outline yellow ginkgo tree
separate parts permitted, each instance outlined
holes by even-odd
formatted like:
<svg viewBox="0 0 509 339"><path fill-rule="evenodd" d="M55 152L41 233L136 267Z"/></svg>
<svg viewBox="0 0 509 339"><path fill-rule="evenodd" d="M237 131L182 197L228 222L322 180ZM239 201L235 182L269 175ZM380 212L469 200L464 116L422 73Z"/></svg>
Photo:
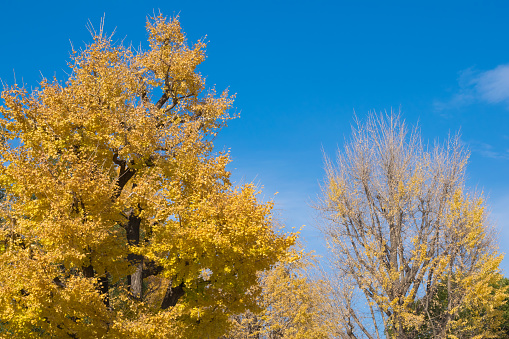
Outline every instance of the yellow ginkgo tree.
<svg viewBox="0 0 509 339"><path fill-rule="evenodd" d="M260 310L250 310L242 314L233 316L231 320L233 325L229 334L221 339L318 339L335 338L332 323L333 312L329 312L327 287L322 280L314 278L312 272L316 270L315 259L312 255L294 249L270 270L260 274L260 284L261 294L258 301Z"/></svg>
<svg viewBox="0 0 509 339"><path fill-rule="evenodd" d="M218 96L213 89L206 90L204 79L196 69L204 59L205 42L199 41L190 48L177 20L159 16L147 21L149 47L147 51L136 51L116 44L100 30L83 50L73 52L70 75L66 82L42 80L39 88L31 90L15 85L3 90L0 125L0 186L5 191L0 214L0 336L21 338L47 337L70 338L213 338L225 333L229 317L253 306L257 296L257 272L270 268L294 242L296 235L277 232L271 220L272 204L257 201L257 190L251 183L238 188L231 184L226 166L230 160L227 152L214 152L212 139L231 117L228 113L234 98L225 91Z"/></svg>

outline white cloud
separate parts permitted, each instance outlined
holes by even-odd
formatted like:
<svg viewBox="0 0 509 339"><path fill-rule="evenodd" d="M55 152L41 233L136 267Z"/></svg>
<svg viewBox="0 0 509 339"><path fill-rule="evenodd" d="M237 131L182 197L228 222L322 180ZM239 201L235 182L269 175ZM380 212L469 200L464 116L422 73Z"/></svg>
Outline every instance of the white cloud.
<svg viewBox="0 0 509 339"><path fill-rule="evenodd" d="M497 149L490 144L484 142L474 141L470 141L468 144L470 149L474 152L478 153L482 156L488 158L503 160L508 160L509 158L509 150L502 151Z"/></svg>
<svg viewBox="0 0 509 339"><path fill-rule="evenodd" d="M501 65L492 70L480 73L480 75L474 80L475 88L481 100L491 103L498 103L505 102L509 104L509 64L507 65Z"/></svg>
<svg viewBox="0 0 509 339"><path fill-rule="evenodd" d="M435 101L434 106L437 111L442 111L450 109L458 108L475 103L505 104L509 110L509 64L503 64L491 70L483 71L477 71L471 68L461 71L459 75L458 82L459 89L449 100L443 101Z"/></svg>

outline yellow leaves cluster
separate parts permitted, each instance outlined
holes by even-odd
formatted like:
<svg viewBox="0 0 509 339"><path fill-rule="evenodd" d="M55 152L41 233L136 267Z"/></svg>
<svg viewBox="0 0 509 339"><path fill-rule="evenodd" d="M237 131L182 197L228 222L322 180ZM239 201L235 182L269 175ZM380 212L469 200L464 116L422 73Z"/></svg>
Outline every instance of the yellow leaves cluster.
<svg viewBox="0 0 509 339"><path fill-rule="evenodd" d="M176 95L184 95L202 90L204 85L204 81L199 74L195 71L197 66L205 60L204 48L207 46L203 41L198 41L191 50L187 47L185 35L181 30L180 24L177 17L169 21L164 16L160 15L153 20L147 23L147 30L149 33L149 41L151 49L140 57L139 61L142 66L153 72L155 76L150 81L153 86L172 86ZM169 74L173 83L165 83L164 79ZM160 60L167 60L167 62L160 62Z"/></svg>
<svg viewBox="0 0 509 339"><path fill-rule="evenodd" d="M310 255L294 249L269 271L260 276L261 284L261 293L259 300L260 312L247 312L232 319L233 326L227 338L238 339L271 338L276 337L284 339L321 339L330 337L329 321L333 324L335 320L330 318L326 305L326 290L321 281L310 279L307 275L314 265Z"/></svg>
<svg viewBox="0 0 509 339"><path fill-rule="evenodd" d="M0 300L2 304L1 321L9 327L6 334L17 338L32 338L36 335L45 336L65 337L69 334L77 334L89 337L101 337L106 333L111 314L96 291L92 281L78 276L71 276L56 283L52 280L58 275L60 268L56 265L50 262L52 258L41 252L17 251L8 251L2 254L0 278ZM57 321L60 326L51 326Z"/></svg>

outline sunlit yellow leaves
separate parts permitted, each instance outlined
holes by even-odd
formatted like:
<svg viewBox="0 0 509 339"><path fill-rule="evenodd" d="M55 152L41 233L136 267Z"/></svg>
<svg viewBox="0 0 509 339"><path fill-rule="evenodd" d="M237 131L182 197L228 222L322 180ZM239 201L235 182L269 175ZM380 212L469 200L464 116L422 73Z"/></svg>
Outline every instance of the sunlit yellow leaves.
<svg viewBox="0 0 509 339"><path fill-rule="evenodd" d="M0 299L2 303L2 321L9 324L9 330L15 338L34 338L34 331L63 338L68 333L78 333L92 337L99 337L106 333L107 325L111 315L96 292L92 281L74 276L60 280L60 285L53 281L59 269L56 265L49 263L45 254L40 252L12 251L2 254L0 278ZM56 321L60 323L59 327L51 325Z"/></svg>
<svg viewBox="0 0 509 339"><path fill-rule="evenodd" d="M257 283L257 272L269 269L294 243L296 234L284 234L275 229L271 218L272 202L259 202L256 189L251 183L238 188L232 185L226 167L231 160L228 153L214 151L213 138L232 117L229 113L234 97L225 90L218 96L214 89L205 91L205 81L196 69L205 58L205 43L201 40L190 48L177 20L158 16L147 23L150 49L138 52L115 43L100 30L82 51L73 51L69 79L65 82L43 79L39 88L30 92L16 85L3 90L0 123L0 186L7 193L1 206L0 295L6 308L0 310L2 325L18 337L75 336L80 338L121 337L152 338L197 338L204 334L219 337L227 327L229 314L242 312L255 304L257 292L249 293ZM163 298L177 286L184 292L163 307ZM137 271L139 293L131 289Z"/></svg>
<svg viewBox="0 0 509 339"><path fill-rule="evenodd" d="M231 333L226 338L240 339L271 338L275 337L285 339L316 339L329 338L331 334L329 325L334 322L327 310L325 286L318 280L313 280L306 276L306 271L313 266L312 257L294 249L269 271L261 275L261 294L259 298L259 305L262 311L253 313L254 309L241 315L233 316Z"/></svg>

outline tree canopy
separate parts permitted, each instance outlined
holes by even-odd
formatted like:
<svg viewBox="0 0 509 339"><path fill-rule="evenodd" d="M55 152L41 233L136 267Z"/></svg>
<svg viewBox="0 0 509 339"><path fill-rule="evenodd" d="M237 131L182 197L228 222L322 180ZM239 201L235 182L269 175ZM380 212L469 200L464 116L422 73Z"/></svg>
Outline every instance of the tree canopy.
<svg viewBox="0 0 509 339"><path fill-rule="evenodd" d="M106 337L165 338L218 337L226 331L229 315L242 312L255 304L257 272L269 269L295 241L295 234L284 234L275 229L271 217L272 204L258 201L256 187L251 184L238 187L231 184L226 166L230 161L228 152L216 152L213 147L213 138L232 117L228 112L234 100L227 90L217 95L214 89L206 89L204 79L196 68L205 60L205 42L201 40L190 47L177 19L159 16L147 21L149 49L144 51L116 44L100 30L83 50L72 52L69 78L65 82L43 79L35 90L16 85L3 89L0 124L0 184L5 193L1 211L0 298L1 334L21 338L45 337L94 338Z"/></svg>
<svg viewBox="0 0 509 339"><path fill-rule="evenodd" d="M338 155L337 163L326 161L327 174L319 207L322 219L321 227L330 247L330 258L337 273L331 282L336 287L338 320L343 328L345 338L379 338L383 336L398 338L415 338L424 330L435 338L483 338L497 335L502 318L502 312L498 307L504 304L507 293L505 288L494 289L494 285L501 279L498 266L503 257L497 251L482 195L467 192L464 175L468 155L457 138L451 138L447 143L427 149L422 143L417 129L410 133L398 115L378 116L372 113L364 124L360 123L353 130L352 139Z"/></svg>

